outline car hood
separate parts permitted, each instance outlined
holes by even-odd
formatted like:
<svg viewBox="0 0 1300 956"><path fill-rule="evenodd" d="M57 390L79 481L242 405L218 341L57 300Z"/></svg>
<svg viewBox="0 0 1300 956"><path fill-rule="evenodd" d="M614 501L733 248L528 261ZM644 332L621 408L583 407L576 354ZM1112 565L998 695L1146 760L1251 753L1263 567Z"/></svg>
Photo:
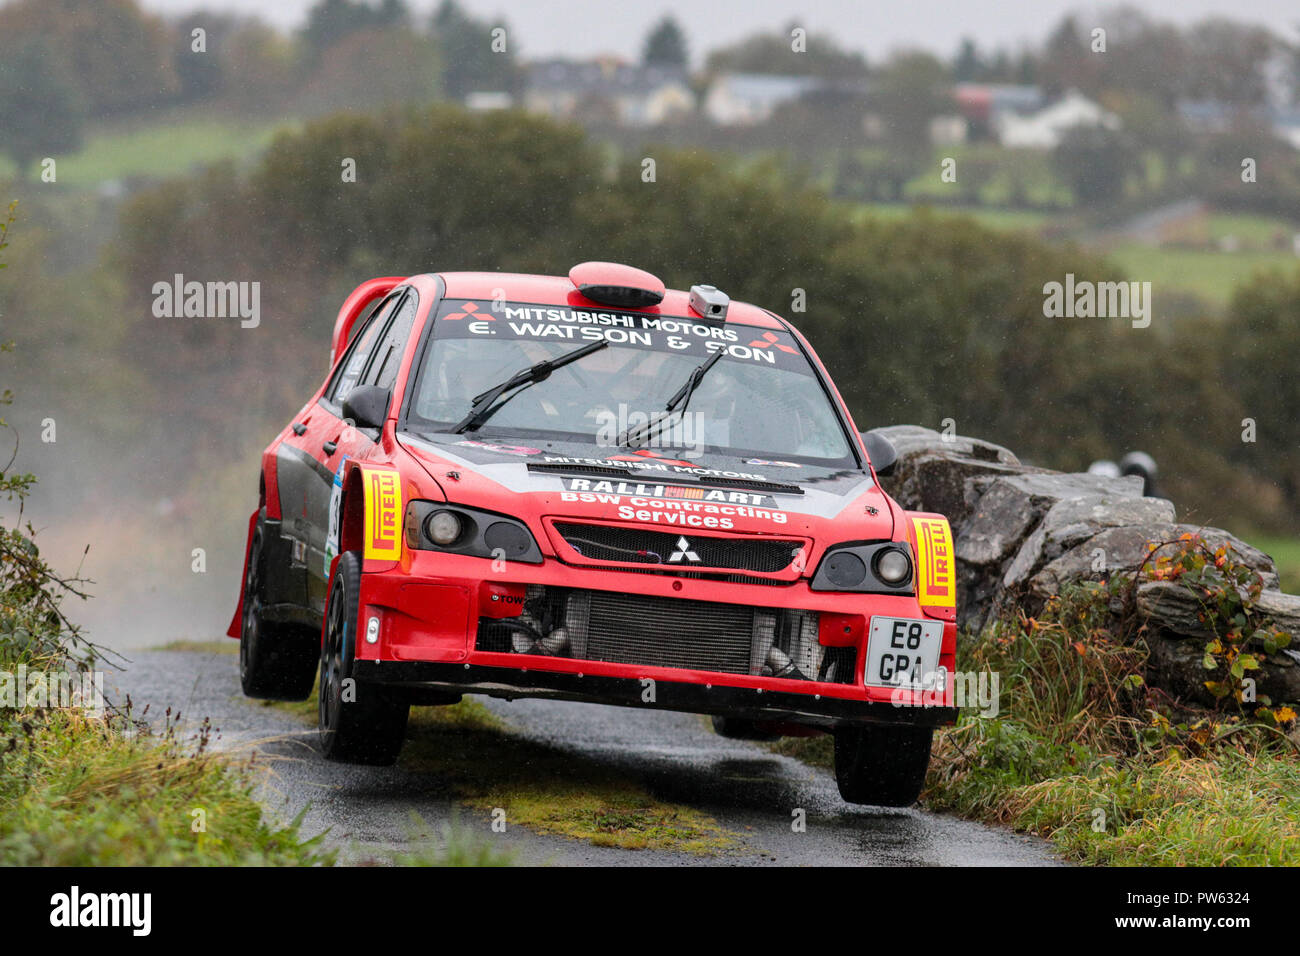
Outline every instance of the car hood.
<svg viewBox="0 0 1300 956"><path fill-rule="evenodd" d="M448 500L488 510L506 511L526 520L559 517L653 524L664 531L679 528L751 534L799 535L824 545L837 541L883 540L894 537L891 503L866 471L832 470L792 462L705 455L690 459L675 457L672 449L632 451L579 443L503 439L481 440L454 434L401 434L397 437L403 447L440 487Z"/></svg>

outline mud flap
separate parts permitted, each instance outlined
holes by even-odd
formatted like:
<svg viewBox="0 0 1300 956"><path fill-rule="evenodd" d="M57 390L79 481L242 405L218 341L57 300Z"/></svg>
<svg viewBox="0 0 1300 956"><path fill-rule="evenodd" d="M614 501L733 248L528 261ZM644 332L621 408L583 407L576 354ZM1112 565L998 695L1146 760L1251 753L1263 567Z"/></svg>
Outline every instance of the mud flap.
<svg viewBox="0 0 1300 956"><path fill-rule="evenodd" d="M241 637L241 622L245 583L247 579L248 563L251 552L251 544L259 514L259 510L255 510L249 517L246 538L245 556L241 568L238 602L226 633L228 637L237 639Z"/></svg>

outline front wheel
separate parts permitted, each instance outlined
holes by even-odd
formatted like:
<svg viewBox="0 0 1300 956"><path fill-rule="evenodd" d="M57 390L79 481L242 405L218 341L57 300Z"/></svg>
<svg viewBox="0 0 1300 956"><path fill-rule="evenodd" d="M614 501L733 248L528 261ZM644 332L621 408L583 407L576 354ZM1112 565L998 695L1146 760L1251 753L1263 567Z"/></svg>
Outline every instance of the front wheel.
<svg viewBox="0 0 1300 956"><path fill-rule="evenodd" d="M346 552L339 557L326 607L324 636L321 647L319 685L319 729L322 752L327 759L343 762L388 766L396 761L403 742L410 704L378 686L358 683L353 676L358 625L361 558L357 552Z"/></svg>
<svg viewBox="0 0 1300 956"><path fill-rule="evenodd" d="M931 751L933 728L904 725L870 725L840 728L834 732L835 779L842 797L848 803L895 807L908 806L917 800L924 784Z"/></svg>

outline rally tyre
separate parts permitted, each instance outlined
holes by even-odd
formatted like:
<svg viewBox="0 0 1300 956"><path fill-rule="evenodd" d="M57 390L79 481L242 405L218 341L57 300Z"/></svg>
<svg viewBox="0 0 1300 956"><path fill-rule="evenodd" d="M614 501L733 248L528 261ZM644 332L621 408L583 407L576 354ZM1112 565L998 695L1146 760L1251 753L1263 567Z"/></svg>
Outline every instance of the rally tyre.
<svg viewBox="0 0 1300 956"><path fill-rule="evenodd" d="M239 665L242 689L246 696L261 699L302 701L310 697L319 655L319 641L313 631L296 625L264 621L266 567L265 532L260 520L255 529L246 570L241 620Z"/></svg>
<svg viewBox="0 0 1300 956"><path fill-rule="evenodd" d="M834 736L835 773L840 795L848 803L894 807L909 806L916 801L923 787L931 751L933 727L871 725L836 729Z"/></svg>
<svg viewBox="0 0 1300 956"><path fill-rule="evenodd" d="M352 678L358 627L361 556L356 552L347 552L339 556L326 607L324 632L320 656L319 693L319 727L322 752L327 759L350 763L389 765L395 762L402 746L409 712L409 703L379 686L355 683L345 693L345 682Z"/></svg>

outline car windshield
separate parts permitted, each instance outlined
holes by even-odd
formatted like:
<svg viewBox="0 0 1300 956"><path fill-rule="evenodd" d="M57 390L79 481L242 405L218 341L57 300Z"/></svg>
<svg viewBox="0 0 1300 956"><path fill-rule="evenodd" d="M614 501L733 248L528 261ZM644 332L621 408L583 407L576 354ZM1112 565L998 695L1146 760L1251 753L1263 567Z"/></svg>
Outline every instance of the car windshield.
<svg viewBox="0 0 1300 956"><path fill-rule="evenodd" d="M557 358L592 342L608 342L608 347L587 354L529 386L503 394L510 397L470 435L586 442L608 447L663 448L749 458L788 459L835 468L857 466L841 422L807 357L788 332L634 313L584 311L568 307L454 299L443 303L435 320L433 338L414 379L405 428L421 433L447 432L465 419L476 397L532 365ZM719 349L726 353L706 371L676 413L661 421L666 404Z"/></svg>

